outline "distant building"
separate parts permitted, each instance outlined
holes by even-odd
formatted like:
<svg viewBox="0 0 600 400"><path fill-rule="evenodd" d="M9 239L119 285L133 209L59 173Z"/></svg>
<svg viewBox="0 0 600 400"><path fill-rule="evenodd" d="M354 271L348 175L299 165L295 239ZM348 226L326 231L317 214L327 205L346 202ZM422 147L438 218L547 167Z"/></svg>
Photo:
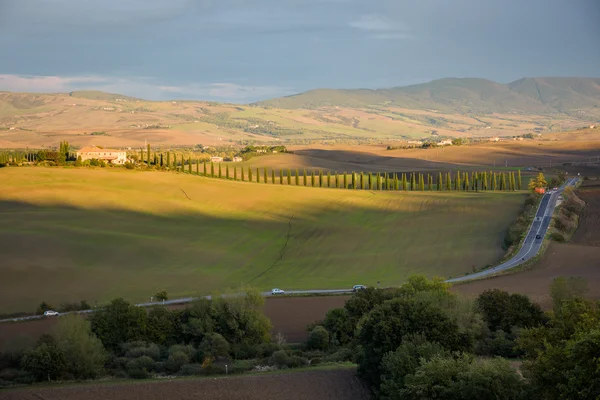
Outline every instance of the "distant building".
<svg viewBox="0 0 600 400"><path fill-rule="evenodd" d="M243 161L242 157L236 157L238 156L234 157L233 157L232 161L235 162L241 162Z"/></svg>
<svg viewBox="0 0 600 400"><path fill-rule="evenodd" d="M493 142L497 142L501 139L498 137L493 137L489 139L489 140Z"/></svg>
<svg viewBox="0 0 600 400"><path fill-rule="evenodd" d="M437 144L441 146L453 145L452 140L450 139L446 139L446 140L441 141Z"/></svg>
<svg viewBox="0 0 600 400"><path fill-rule="evenodd" d="M126 151L122 150L110 149L105 149L94 146L89 147L85 147L77 151L77 158L81 157L81 161L85 161L93 159L102 160L110 163L115 164L121 165L128 161L127 158Z"/></svg>
<svg viewBox="0 0 600 400"><path fill-rule="evenodd" d="M218 162L223 162L223 157L220 157L215 156L211 157L211 162L215 163Z"/></svg>

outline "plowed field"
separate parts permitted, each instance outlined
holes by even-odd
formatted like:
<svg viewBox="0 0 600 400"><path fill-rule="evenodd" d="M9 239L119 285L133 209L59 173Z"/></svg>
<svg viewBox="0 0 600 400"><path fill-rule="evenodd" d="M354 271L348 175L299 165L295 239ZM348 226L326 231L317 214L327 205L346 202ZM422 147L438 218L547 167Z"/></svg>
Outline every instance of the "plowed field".
<svg viewBox="0 0 600 400"><path fill-rule="evenodd" d="M292 373L261 375L250 375L227 378L158 381L122 384L102 384L66 387L36 388L0 393L2 400L108 400L193 400L199 399L222 400L277 400L281 399L296 400L326 399L331 400L366 400L372 398L370 393L358 379L353 368L344 370L310 371Z"/></svg>

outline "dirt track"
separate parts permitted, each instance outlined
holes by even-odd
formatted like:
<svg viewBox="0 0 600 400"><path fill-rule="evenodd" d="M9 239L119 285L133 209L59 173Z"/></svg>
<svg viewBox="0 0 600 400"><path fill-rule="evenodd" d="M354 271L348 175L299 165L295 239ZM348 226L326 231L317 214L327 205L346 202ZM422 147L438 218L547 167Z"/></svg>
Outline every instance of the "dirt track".
<svg viewBox="0 0 600 400"><path fill-rule="evenodd" d="M323 319L328 311L333 308L342 307L349 296L320 296L318 297L292 297L268 298L265 304L265 314L271 319L273 326L272 334L282 333L289 343L304 341L307 337L306 327L310 324ZM42 319L19 323L6 323L0 324L0 351L11 348L18 349L32 346L40 335L51 332L57 319Z"/></svg>
<svg viewBox="0 0 600 400"><path fill-rule="evenodd" d="M121 384L103 384L67 387L43 388L32 388L16 391L0 393L2 400L24 400L28 399L61 400L139 400L167 399L190 400L194 399L227 400L231 399L258 400L294 400L298 399L367 400L372 398L370 393L358 379L353 369L345 370L317 371L262 375L250 375L226 378L206 378L202 379L161 381Z"/></svg>

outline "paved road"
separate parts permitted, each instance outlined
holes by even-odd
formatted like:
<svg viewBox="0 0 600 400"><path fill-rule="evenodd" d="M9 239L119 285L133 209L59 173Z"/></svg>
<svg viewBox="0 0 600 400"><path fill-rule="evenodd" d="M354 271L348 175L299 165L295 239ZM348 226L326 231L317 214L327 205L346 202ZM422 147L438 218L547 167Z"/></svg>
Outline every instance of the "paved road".
<svg viewBox="0 0 600 400"><path fill-rule="evenodd" d="M450 279L446 281L450 283L457 282L461 282L486 277L504 271L511 269L525 263L529 260L537 255L543 243L543 240L547 232L558 199L566 187L573 186L577 183L578 178L572 178L568 180L555 191L544 195L540 204L533 222L526 237L522 247L517 254L507 261L494 267L472 274L461 277ZM541 238L537 239L538 235Z"/></svg>
<svg viewBox="0 0 600 400"><path fill-rule="evenodd" d="M556 192L545 194L541 202L532 225L521 249L513 258L495 267L476 273L457 278L447 280L447 282L458 282L482 278L503 271L513 268L526 262L537 254L539 251L551 220L552 215L558 199L560 195L567 186L574 186L579 178L573 178L565 182ZM332 290L296 290L286 291L286 294L320 294L351 293L353 289L334 289ZM189 303L197 298L188 297L160 302L151 302L136 304L141 307L147 307L155 305L172 305ZM19 321L23 321L43 318L43 316L29 316L24 317L0 320L0 322ZM76 312L62 313L60 315L65 315L73 313L79 313L81 314L93 312L93 310L85 310ZM263 297L272 296L271 292L262 292ZM536 239L537 234L541 236L541 239ZM206 299L211 299L211 296L205 296Z"/></svg>

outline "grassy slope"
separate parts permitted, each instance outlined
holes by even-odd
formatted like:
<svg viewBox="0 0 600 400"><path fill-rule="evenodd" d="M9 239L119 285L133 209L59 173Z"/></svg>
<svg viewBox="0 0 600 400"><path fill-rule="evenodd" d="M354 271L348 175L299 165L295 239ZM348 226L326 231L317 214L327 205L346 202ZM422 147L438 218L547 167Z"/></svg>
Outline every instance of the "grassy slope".
<svg viewBox="0 0 600 400"><path fill-rule="evenodd" d="M120 295L139 302L164 287L173 296L203 293L249 284L265 289L275 286L285 288L339 288L358 283L391 285L400 283L410 274L457 275L497 260L503 253L500 245L504 231L520 207L524 195L511 193L483 194L393 193L293 187L223 181L169 173L110 170L8 168L0 170L3 188L0 194L0 210L3 222L0 227L0 274L0 311L5 312L32 308L42 300L58 303L77 300L104 301ZM269 270L282 252L292 215L290 239L281 261Z"/></svg>

